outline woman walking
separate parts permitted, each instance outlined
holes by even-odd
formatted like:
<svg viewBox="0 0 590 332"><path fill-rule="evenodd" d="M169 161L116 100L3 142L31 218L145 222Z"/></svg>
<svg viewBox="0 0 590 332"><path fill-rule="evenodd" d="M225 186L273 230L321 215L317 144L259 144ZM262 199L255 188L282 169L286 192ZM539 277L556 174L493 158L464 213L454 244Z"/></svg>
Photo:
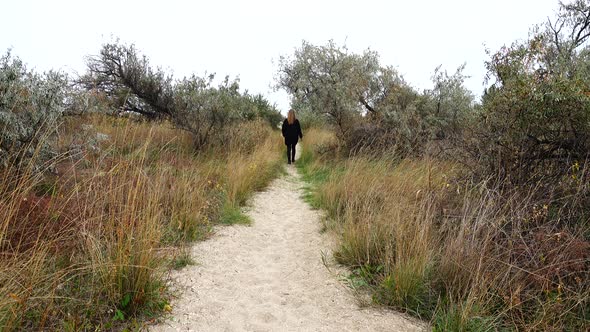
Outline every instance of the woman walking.
<svg viewBox="0 0 590 332"><path fill-rule="evenodd" d="M287 147L287 154L288 164L295 163L296 144L298 143L298 139L303 137L299 121L295 118L295 112L292 108L288 113L287 119L285 119L282 125L282 134L285 140L285 143Z"/></svg>

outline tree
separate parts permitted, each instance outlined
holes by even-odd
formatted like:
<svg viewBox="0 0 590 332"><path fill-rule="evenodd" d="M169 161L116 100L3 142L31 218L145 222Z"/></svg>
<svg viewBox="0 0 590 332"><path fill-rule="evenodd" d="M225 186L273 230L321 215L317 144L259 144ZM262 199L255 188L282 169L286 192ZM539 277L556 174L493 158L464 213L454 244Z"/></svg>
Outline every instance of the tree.
<svg viewBox="0 0 590 332"><path fill-rule="evenodd" d="M230 81L228 76L217 88L211 85L215 75L210 75L205 79L194 75L189 78L185 78L174 85L174 106L172 110L171 122L178 128L185 130L192 134L196 148L200 148L207 144L214 135L222 132L225 127L237 119L237 110L240 96L239 89L239 82L236 80Z"/></svg>
<svg viewBox="0 0 590 332"><path fill-rule="evenodd" d="M567 173L574 161L582 162L589 157L590 145L590 82L589 78L590 58L587 43L590 31L590 8L587 2L577 1L569 5L561 4L557 19L537 28L527 41L515 43L496 52L487 63L491 85L484 94L481 116L482 125L477 130L478 139L474 141L474 154L481 156L481 160L490 172L515 182L530 181L551 176L560 176Z"/></svg>
<svg viewBox="0 0 590 332"><path fill-rule="evenodd" d="M246 114L252 114L250 115L242 116L251 120L258 118L261 118L268 122L272 127L276 127L283 120L283 116L274 104L271 105L269 101L261 94L251 95L245 94L245 97L251 106L249 113L243 112Z"/></svg>
<svg viewBox="0 0 590 332"><path fill-rule="evenodd" d="M429 128L430 134L434 138L442 139L461 136L461 131L467 117L471 115L473 109L474 99L473 94L464 85L465 76L462 74L466 64L462 64L453 75L449 75L446 70L443 71L440 66L435 69L432 78L433 88L424 91L424 101L419 109Z"/></svg>
<svg viewBox="0 0 590 332"><path fill-rule="evenodd" d="M376 116L378 112L375 108L376 103L385 96L390 85L401 79L393 68L382 68L379 64L378 53L368 50L359 55L349 53L346 47L337 47L333 41L329 41L326 46L315 46L303 41L301 48L295 50L294 58L280 57L277 88L284 88L292 97L292 104L311 110L316 113L326 115L337 126L339 134L343 139L352 128L355 119L360 116L368 114Z"/></svg>
<svg viewBox="0 0 590 332"><path fill-rule="evenodd" d="M79 83L88 90L97 90L105 93L114 107L123 112L134 112L142 115L150 119L163 118L170 118L173 114L174 102L172 77L159 68L153 70L146 56L140 57L137 52L134 45L124 45L117 43L104 44L98 56L88 56L87 61L88 73L80 79Z"/></svg>
<svg viewBox="0 0 590 332"><path fill-rule="evenodd" d="M78 82L86 89L103 93L113 107L120 111L137 113L150 120L165 119L179 128L192 134L196 149L202 148L215 137L222 137L222 131L235 120L253 120L261 117L266 119L271 123L281 117L280 112L260 95L251 97L247 92L241 93L238 79L231 80L228 76L217 86L212 85L216 75L211 74L204 77L194 75L176 80L159 68L152 68L147 57L139 55L134 45L125 45L117 43L103 45L99 55L87 57L88 72Z"/></svg>
<svg viewBox="0 0 590 332"><path fill-rule="evenodd" d="M544 64L549 72L559 72L573 74L581 69L574 66L579 61L578 57L588 57L587 51L581 49L590 36L590 2L587 0L577 0L569 4L560 3L560 7L557 18L553 21L549 19L544 27L544 31L540 34L546 43L545 45Z"/></svg>
<svg viewBox="0 0 590 332"><path fill-rule="evenodd" d="M277 87L284 88L292 97L292 105L303 112L307 117L320 122L325 118L335 124L340 138L352 151L371 150L375 151L392 150L401 155L416 154L422 153L425 143L436 136L440 138L449 136L451 131L458 131L459 125L464 115L472 108L473 96L463 85L464 78L461 67L451 76L437 68L433 77L434 88L421 95L405 82L402 76L391 66L381 66L377 52L368 50L360 54L349 53L346 47L338 47L331 40L326 46L314 46L304 41L301 48L296 49L293 58L281 57ZM309 114L320 115L314 117Z"/></svg>

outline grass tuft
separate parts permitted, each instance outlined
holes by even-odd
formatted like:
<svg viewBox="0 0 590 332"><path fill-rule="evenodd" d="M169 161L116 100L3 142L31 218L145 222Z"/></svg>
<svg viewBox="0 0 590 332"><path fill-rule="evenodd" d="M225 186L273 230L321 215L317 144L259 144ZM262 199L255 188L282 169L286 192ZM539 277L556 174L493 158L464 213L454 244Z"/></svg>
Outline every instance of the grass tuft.
<svg viewBox="0 0 590 332"><path fill-rule="evenodd" d="M244 214L239 207L235 207L230 205L225 205L221 213L220 220L221 223L227 225L237 225L235 224L244 225L251 225L252 221L250 217Z"/></svg>
<svg viewBox="0 0 590 332"><path fill-rule="evenodd" d="M171 259L170 265L172 269L179 270L187 266L191 265L195 265L196 263L192 257L190 251L186 248L184 248L176 255Z"/></svg>

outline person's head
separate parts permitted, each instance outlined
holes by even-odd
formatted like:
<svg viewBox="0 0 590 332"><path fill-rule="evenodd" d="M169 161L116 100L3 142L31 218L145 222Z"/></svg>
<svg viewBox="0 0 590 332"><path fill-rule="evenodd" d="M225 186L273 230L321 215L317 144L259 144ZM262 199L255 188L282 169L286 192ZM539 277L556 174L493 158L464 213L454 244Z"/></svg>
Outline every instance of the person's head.
<svg viewBox="0 0 590 332"><path fill-rule="evenodd" d="M290 109L288 112L287 120L289 124L293 124L296 118L294 109Z"/></svg>

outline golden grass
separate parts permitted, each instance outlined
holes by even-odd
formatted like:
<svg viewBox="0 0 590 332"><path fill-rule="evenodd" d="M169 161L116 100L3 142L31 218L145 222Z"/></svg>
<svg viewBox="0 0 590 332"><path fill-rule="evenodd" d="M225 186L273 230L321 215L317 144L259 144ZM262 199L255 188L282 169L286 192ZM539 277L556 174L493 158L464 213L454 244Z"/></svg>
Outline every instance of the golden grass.
<svg viewBox="0 0 590 332"><path fill-rule="evenodd" d="M345 161L344 171L320 189L320 194L327 205L336 206L342 237L342 246L335 254L338 260L354 267L378 266L385 276L383 280L376 280L391 292L386 303L405 308L407 302L417 301L421 295L429 270L438 254L435 244L435 218L437 206L433 202L437 191L444 187L446 178L453 172L453 165L441 163L413 161L367 160L361 158Z"/></svg>
<svg viewBox="0 0 590 332"><path fill-rule="evenodd" d="M284 148L280 136L273 139L267 139L261 144L251 151L235 151L230 152L227 158L227 163L222 178L225 179L227 198L229 203L234 206L243 205L252 192L263 188L282 168L282 158L279 157Z"/></svg>
<svg viewBox="0 0 590 332"><path fill-rule="evenodd" d="M351 280L364 280L351 285L367 285L376 301L432 321L434 330L491 330L499 328L536 329L579 329L585 325L583 311L587 308L590 290L587 277L590 247L574 229L552 227L548 218L550 208L535 205L533 192L502 193L483 184L472 184L456 181L461 168L451 162L428 159L414 159L396 160L391 158L361 156L341 159L336 152L320 153L317 148L330 144L329 134L310 129L304 143L305 163L301 168L305 178L312 182L312 203L327 210L332 221L328 223L340 238L340 245L334 254L337 260L352 268ZM552 257L551 264L540 258L548 256ZM586 191L578 181L579 188L572 192Z"/></svg>
<svg viewBox="0 0 590 332"><path fill-rule="evenodd" d="M190 136L171 128L165 124L139 123L130 120L90 115L81 122L76 119L62 127L57 143L60 149L75 150L75 154L64 154L57 165L55 176L41 177L27 170L8 170L0 176L0 290L0 325L3 331L19 329L50 330L110 329L141 315L152 315L167 307L164 279L170 257L181 251L188 241L206 237L212 224L218 221L224 205L239 207L252 192L265 186L280 170L280 135L259 123L239 125L233 135L256 131L244 144L228 144L197 153L192 149ZM227 139L237 141L241 138L228 135ZM51 192L38 190L50 185Z"/></svg>

